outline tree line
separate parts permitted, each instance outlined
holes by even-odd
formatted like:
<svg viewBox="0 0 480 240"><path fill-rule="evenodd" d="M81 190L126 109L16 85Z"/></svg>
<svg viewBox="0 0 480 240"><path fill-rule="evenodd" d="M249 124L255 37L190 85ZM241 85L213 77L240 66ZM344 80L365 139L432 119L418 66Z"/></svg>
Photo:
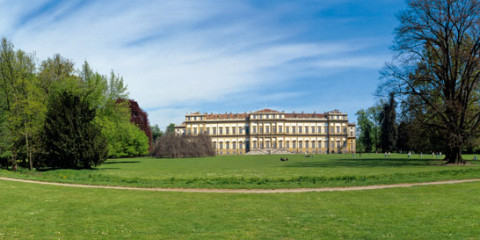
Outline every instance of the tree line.
<svg viewBox="0 0 480 240"><path fill-rule="evenodd" d="M393 48L397 56L381 70L382 81L377 91L378 96L389 95L389 100L380 102L375 106L366 110L361 110L357 113L359 129L359 150L366 151L414 150L418 152L439 151L443 152L448 163L456 164L463 163L462 152L469 151L477 151L480 137L480 2L476 0L408 0L406 9L398 15L400 25L395 30L395 39ZM396 110L400 113L397 117Z"/></svg>
<svg viewBox="0 0 480 240"><path fill-rule="evenodd" d="M2 37L0 49L0 166L15 168L19 165L31 168L42 167L84 168L99 165L108 157L118 157L135 156L148 154L152 136L146 113L141 110L136 102L128 99L128 93L122 77L112 71L109 75L103 75L94 71L86 61L79 69L75 69L74 63L58 54L45 60L38 62L34 54L14 49L13 43Z"/></svg>

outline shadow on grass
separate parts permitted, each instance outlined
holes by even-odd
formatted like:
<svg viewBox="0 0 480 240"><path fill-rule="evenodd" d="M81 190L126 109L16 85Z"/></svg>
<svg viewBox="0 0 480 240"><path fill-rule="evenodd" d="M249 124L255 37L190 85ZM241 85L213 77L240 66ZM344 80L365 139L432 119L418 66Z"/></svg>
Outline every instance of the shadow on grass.
<svg viewBox="0 0 480 240"><path fill-rule="evenodd" d="M140 161L111 161L109 160L107 161L102 164L115 164L130 163L140 163Z"/></svg>
<svg viewBox="0 0 480 240"><path fill-rule="evenodd" d="M334 159L327 161L316 162L316 161L309 162L308 160L304 160L300 162L290 162L284 167L311 167L322 168L347 167L351 168L358 167L390 167L413 166L417 166L444 165L445 161L441 160L427 160L402 158L388 159L377 159L361 158L356 159Z"/></svg>
<svg viewBox="0 0 480 240"><path fill-rule="evenodd" d="M58 170L69 170L80 171L84 170L93 171L101 171L105 170L120 169L118 168L109 168L103 167L105 168L98 168L94 167L92 168L81 168L77 169L63 168L37 168L36 171L39 172L48 172Z"/></svg>

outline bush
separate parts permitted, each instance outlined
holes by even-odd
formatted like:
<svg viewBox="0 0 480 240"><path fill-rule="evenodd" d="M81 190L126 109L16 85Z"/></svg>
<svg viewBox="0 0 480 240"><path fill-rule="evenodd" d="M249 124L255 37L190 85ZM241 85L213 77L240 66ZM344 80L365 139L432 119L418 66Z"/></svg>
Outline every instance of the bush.
<svg viewBox="0 0 480 240"><path fill-rule="evenodd" d="M167 134L157 139L151 152L152 156L160 158L180 158L195 157L214 156L215 153L210 137L205 135L191 136L184 135L178 136L174 134Z"/></svg>

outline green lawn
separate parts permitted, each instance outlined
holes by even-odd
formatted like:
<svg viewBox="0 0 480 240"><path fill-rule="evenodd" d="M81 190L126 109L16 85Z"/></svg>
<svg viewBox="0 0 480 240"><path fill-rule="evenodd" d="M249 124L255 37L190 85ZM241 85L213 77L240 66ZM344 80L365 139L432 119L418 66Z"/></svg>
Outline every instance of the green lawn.
<svg viewBox="0 0 480 240"><path fill-rule="evenodd" d="M473 161L467 166L447 166L441 161L434 158L430 155L424 155L421 159L418 154L409 159L406 155L394 154L387 159L381 154L364 154L360 157L350 155L317 155L313 158L306 158L302 155L288 155L289 161L283 163L279 160L281 156L270 155L254 156L222 156L202 158L176 159L137 158L121 159L111 159L96 169L90 170L69 170L29 171L25 169L15 172L0 170L0 176L60 182L147 187L176 187L199 188L285 188L364 185L410 182L436 181L440 180L476 178L480 178L480 165ZM473 159L473 154L464 158Z"/></svg>
<svg viewBox="0 0 480 240"><path fill-rule="evenodd" d="M195 239L480 239L480 183L466 183L462 184L345 192L262 194L218 194L145 192L137 191L75 188L0 181L0 239Z"/></svg>

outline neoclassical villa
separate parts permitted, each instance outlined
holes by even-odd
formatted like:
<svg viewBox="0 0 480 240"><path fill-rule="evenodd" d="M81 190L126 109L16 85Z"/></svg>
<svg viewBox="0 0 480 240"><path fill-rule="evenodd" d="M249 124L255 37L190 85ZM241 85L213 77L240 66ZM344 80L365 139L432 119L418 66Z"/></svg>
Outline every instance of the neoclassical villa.
<svg viewBox="0 0 480 240"><path fill-rule="evenodd" d="M347 115L336 110L324 113L288 113L267 109L247 113L203 114L197 112L185 115L185 122L175 127L176 134L183 134L196 135L203 133L210 136L216 151L217 155L265 154L304 153L308 154L319 153L354 153L356 145L355 130L355 124L348 123Z"/></svg>

